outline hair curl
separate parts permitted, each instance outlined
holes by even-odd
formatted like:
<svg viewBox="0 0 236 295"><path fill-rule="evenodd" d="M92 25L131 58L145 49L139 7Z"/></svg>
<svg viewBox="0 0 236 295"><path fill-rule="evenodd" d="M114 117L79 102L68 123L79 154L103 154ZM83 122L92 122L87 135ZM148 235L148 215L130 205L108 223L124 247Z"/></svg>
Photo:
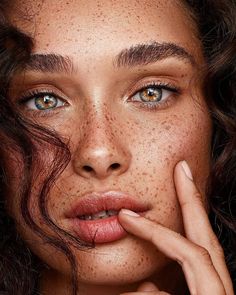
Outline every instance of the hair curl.
<svg viewBox="0 0 236 295"><path fill-rule="evenodd" d="M207 72L205 80L205 92L212 118L213 124L212 153L212 168L208 188L208 199L210 211L210 220L213 228L224 250L227 264L230 271L235 289L236 283L236 241L235 237L236 231L236 143L236 44L236 2L228 0L201 1L187 0L188 5L192 8L199 29L205 57L207 62Z"/></svg>
<svg viewBox="0 0 236 295"><path fill-rule="evenodd" d="M2 13L0 20L0 98L1 103L0 114L0 232L1 239L0 244L0 294L15 295L27 295L38 294L37 285L43 264L29 249L17 232L15 222L6 211L6 198L9 180L6 168L5 158L7 151L15 151L21 155L24 165L24 175L22 179L21 202L21 212L26 224L40 236L45 242L58 248L66 255L72 266L72 294L76 295L77 291L76 277L77 267L76 261L70 249L64 240L68 239L78 246L86 246L80 241L74 238L56 226L51 220L46 207L46 199L49 189L59 175L70 161L70 153L66 145L57 134L28 122L18 114L8 95L9 83L17 72L22 70L29 59L33 45L32 39L9 24ZM236 286L236 242L235 238L236 228L236 170L236 56L236 5L234 0L185 0L184 2L192 12L191 14L198 27L207 66L205 70L206 80L204 88L213 123L212 152L212 168L208 186L209 214L212 226L224 250L227 264L230 271L234 286ZM58 234L54 237L49 237L37 226L28 208L31 186L34 177L35 163L38 151L34 143L48 144L54 148L55 160L51 166L50 172L45 178L45 182L39 193L38 202L41 214L47 225ZM0 9L4 10L4 1L1 2Z"/></svg>

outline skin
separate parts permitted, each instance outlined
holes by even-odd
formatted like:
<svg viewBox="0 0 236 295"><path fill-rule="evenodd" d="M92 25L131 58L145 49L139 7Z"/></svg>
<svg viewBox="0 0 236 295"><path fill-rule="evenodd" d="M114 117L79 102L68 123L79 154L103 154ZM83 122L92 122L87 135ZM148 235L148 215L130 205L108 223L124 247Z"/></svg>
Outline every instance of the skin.
<svg viewBox="0 0 236 295"><path fill-rule="evenodd" d="M144 217L130 217L124 213L120 212L120 222L130 234L124 238L113 243L101 244L92 249L79 250L72 247L78 263L79 294L87 295L94 294L113 295L132 291L136 294L142 294L150 288L154 288L153 294L160 294L157 289L176 294L184 294L186 280L191 290L191 294L206 294L204 289L198 290L197 286L204 278L187 275L192 272L180 262L183 272L177 262L179 258L169 252L179 253L182 245L187 243L191 253L198 242L197 233L191 232L191 227L196 224L186 212L191 209L195 217L202 216L207 220L205 209L205 186L210 167L211 122L201 87L200 67L204 64L200 42L197 38L196 29L185 8L175 1L83 1L62 1L46 0L43 4L39 1L16 1L15 4L27 17L22 20L17 9L12 9L10 16L13 22L23 31L33 34L35 41L34 53L54 53L70 57L73 61L74 72L69 74L62 71L56 73L29 71L15 78L11 92L11 97L23 114L40 125L51 128L68 140L72 159L49 193L48 210L53 221L64 230L71 232L64 214L86 193L113 190L122 191L149 205L150 209ZM19 202L14 198L19 184L17 177L20 169L12 166L16 172L9 200L9 211L18 222L18 229L31 248L50 267L42 274L41 289L43 294L70 294L70 267L66 259L60 252L41 241L24 223L19 213ZM175 43L185 48L194 58L194 63L172 56L147 65L131 67L114 67L114 58L120 51L137 44L150 44L151 41ZM180 89L178 94L171 91L164 93L169 99L169 103L152 109L144 108L145 104L134 100L135 94L149 82L173 84ZM64 100L65 104L49 112L32 109L30 103L20 104L19 99L33 89L47 90ZM182 192L181 185L187 185L182 172L174 172L177 163L185 159L191 168L195 183L202 200L200 207L196 204L193 192L186 196ZM37 204L37 192L44 179L39 172L34 183L30 204L31 211L37 224L49 235L55 236L54 232L49 229L40 216ZM230 286L230 282L226 268L221 257L220 276L226 277L224 283ZM185 206L181 209L178 199L191 197L195 206ZM210 225L204 220L201 239L204 240L210 229ZM213 281L221 282L217 273L211 269L205 269L205 274L210 272ZM224 294L223 284L219 283L211 294ZM45 166L50 162L52 153L49 148ZM136 293L137 288L146 279L156 284L143 284ZM176 232L187 235L187 239L176 236ZM112 163L119 163L119 168L111 169ZM83 167L88 164L92 169L87 172ZM156 238L144 234L150 231ZM201 269L204 261L196 264ZM41 159L46 159L41 149ZM197 207L202 212L194 211Z"/></svg>

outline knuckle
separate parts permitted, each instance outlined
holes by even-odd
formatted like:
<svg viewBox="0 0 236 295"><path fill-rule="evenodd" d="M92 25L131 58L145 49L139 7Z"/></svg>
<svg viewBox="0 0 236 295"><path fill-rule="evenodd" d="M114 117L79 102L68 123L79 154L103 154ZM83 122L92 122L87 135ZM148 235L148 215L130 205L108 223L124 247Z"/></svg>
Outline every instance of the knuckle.
<svg viewBox="0 0 236 295"><path fill-rule="evenodd" d="M195 191L192 195L192 196L191 200L181 200L181 207L186 207L190 206L192 207L193 205L193 201L196 205L200 206L204 206L203 196L199 193L201 192Z"/></svg>
<svg viewBox="0 0 236 295"><path fill-rule="evenodd" d="M225 255L223 249L219 243L218 241L216 242L212 245L214 253L216 253L217 256L223 260L225 260Z"/></svg>
<svg viewBox="0 0 236 295"><path fill-rule="evenodd" d="M198 204L203 205L203 198L201 194L197 191L196 190L193 194L193 197Z"/></svg>
<svg viewBox="0 0 236 295"><path fill-rule="evenodd" d="M183 258L182 256L181 263L181 265L184 267L191 266L195 265L196 261L200 261L205 264L212 265L211 257L208 251L203 247L196 245L191 249L191 250L186 252L186 253Z"/></svg>
<svg viewBox="0 0 236 295"><path fill-rule="evenodd" d="M196 259L200 259L200 260L209 264L212 264L211 257L209 253L206 248L199 246L197 246L196 249L195 253L195 257Z"/></svg>
<svg viewBox="0 0 236 295"><path fill-rule="evenodd" d="M223 248L222 248L220 243L214 234L209 239L207 248L207 250L208 248L210 253L214 253L216 255L220 258L225 259L225 257L224 253Z"/></svg>

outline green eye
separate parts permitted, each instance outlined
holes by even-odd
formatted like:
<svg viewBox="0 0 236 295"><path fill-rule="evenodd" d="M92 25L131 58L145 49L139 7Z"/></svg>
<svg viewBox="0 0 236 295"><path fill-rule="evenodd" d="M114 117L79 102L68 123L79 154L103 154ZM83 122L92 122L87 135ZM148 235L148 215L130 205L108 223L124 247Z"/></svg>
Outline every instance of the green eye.
<svg viewBox="0 0 236 295"><path fill-rule="evenodd" d="M35 100L35 107L40 110L44 110L54 108L56 107L58 103L58 99L55 97L51 95L42 95L44 96L37 97Z"/></svg>
<svg viewBox="0 0 236 295"><path fill-rule="evenodd" d="M53 94L45 93L40 93L33 95L27 99L26 104L27 108L34 110L44 111L57 108L62 106L66 104L65 103L64 101Z"/></svg>

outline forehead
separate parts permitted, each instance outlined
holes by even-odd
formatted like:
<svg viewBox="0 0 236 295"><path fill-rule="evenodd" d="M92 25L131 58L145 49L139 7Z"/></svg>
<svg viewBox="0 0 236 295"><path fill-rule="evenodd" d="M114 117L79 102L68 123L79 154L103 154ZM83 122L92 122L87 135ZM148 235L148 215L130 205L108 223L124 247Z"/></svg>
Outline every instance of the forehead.
<svg viewBox="0 0 236 295"><path fill-rule="evenodd" d="M69 52L72 55L83 52L84 54L89 53L96 55L107 50L116 52L126 47L134 44L151 42L152 41L177 43L187 48L195 50L197 41L196 37L194 24L189 16L189 12L184 7L182 1L168 0L152 1L154 0L121 0L117 1L109 0L46 0L22 1L16 0L15 6L17 13L12 13L12 17L19 27L25 31L30 32L34 37L36 41L36 49L42 52L52 51L63 55Z"/></svg>

